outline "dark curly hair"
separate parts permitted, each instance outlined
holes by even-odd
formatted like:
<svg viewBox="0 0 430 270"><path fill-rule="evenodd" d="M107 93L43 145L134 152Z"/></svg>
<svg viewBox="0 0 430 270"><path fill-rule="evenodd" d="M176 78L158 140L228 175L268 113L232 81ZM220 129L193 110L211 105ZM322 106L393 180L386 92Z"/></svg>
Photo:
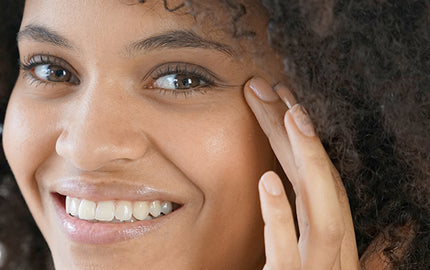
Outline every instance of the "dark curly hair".
<svg viewBox="0 0 430 270"><path fill-rule="evenodd" d="M395 269L430 269L430 139L430 0L325 0L321 1L299 0L260 0L270 15L268 30L270 44L284 56L285 73L292 79L289 83L302 103L308 108L324 146L340 173L348 194L354 221L358 249L360 256L377 236L383 236L387 245L383 252ZM49 252L27 210L23 211L24 204L13 181L6 177L0 183L0 241L11 248L7 266L13 268L31 268L44 269L52 267L52 263L48 260ZM17 74L16 62L17 56L15 37L22 14L23 0L0 2L0 16L3 20L0 27L0 81L2 104L5 105ZM241 18L246 12L246 6L235 0L221 0L231 13L232 33L237 38L253 38L253 31L240 23ZM166 10L175 11L187 5L197 14L198 1L187 0L183 5L172 7L164 0ZM21 232L12 236L8 233L11 219L15 230ZM5 175L11 174L5 162L0 172ZM408 242L405 252L398 252L399 246ZM410 231L409 235L403 232L405 227ZM410 242L404 238L412 234ZM18 211L9 211L13 207ZM2 106L1 113L6 109Z"/></svg>
<svg viewBox="0 0 430 270"><path fill-rule="evenodd" d="M372 1L356 0L323 1L263 0L264 4L271 13L271 20L268 29L273 47L285 54L285 70L294 81L296 93L309 110L314 119L321 138L329 154L340 173L347 191L351 205L359 252L361 255L373 238L382 233L389 244L384 252L396 269L430 269L430 195L430 139L430 1L420 0L398 1L394 0ZM406 235L400 228L411 227L415 233L406 253L399 257L396 250L405 239Z"/></svg>

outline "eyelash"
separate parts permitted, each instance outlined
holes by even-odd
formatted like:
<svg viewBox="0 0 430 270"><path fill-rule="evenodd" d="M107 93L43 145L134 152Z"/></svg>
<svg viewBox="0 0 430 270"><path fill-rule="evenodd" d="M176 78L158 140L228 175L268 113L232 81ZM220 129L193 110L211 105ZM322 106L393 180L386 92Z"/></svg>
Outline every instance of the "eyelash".
<svg viewBox="0 0 430 270"><path fill-rule="evenodd" d="M202 67L197 65L180 62L173 62L159 65L153 68L144 79L144 80L150 75L153 82L162 77L175 74L182 75L189 77L196 77L200 80L204 81L205 84L192 88L183 90L179 89L176 90L172 89L166 89L160 88L159 91L162 94L171 94L175 96L182 95L185 97L198 93L204 94L207 93L207 90L213 87L217 86L221 86L218 82L217 84L218 78L212 72Z"/></svg>
<svg viewBox="0 0 430 270"><path fill-rule="evenodd" d="M200 80L206 82L202 85L187 89L166 89L160 88L158 89L160 94L169 94L178 97L178 95L182 95L185 97L191 96L197 93L202 94L207 93L207 90L213 87L222 85L215 82L219 79L212 72L200 66L182 62L173 62L171 63L165 63L155 67L145 76L144 81L150 77L152 81L151 86L145 86L146 89L157 88L152 86L153 83L158 79L164 76L177 74L189 77L196 77ZM74 74L76 73L70 65L64 60L55 56L53 56L48 53L43 53L35 55L29 55L28 57L24 57L23 61L19 60L19 68L23 71L26 78L29 79L31 84L36 84L36 87L43 84L47 86L55 84L59 82L52 82L40 79L33 74L32 70L36 67L42 65L54 65L62 68Z"/></svg>
<svg viewBox="0 0 430 270"><path fill-rule="evenodd" d="M52 84L55 82L51 82L44 80L42 80L36 77L32 74L32 69L38 66L43 65L48 65L46 64L58 66L65 69L74 74L74 71L63 59L53 56L48 53L43 53L35 55L30 55L22 60L23 61L19 60L19 67L24 73L25 78L29 80L31 85L36 84L36 88L42 84L47 86Z"/></svg>

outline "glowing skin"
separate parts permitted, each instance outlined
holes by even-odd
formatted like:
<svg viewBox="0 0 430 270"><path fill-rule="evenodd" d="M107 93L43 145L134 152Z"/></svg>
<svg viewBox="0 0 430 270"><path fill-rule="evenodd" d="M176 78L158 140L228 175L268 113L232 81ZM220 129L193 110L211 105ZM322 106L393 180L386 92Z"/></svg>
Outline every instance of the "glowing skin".
<svg viewBox="0 0 430 270"><path fill-rule="evenodd" d="M257 183L262 173L273 167L274 156L265 136L258 125L243 96L243 84L254 75L264 76L275 82L282 79L280 74L267 74L257 67L250 41L232 38L230 33L218 30L211 24L196 26L194 19L184 11L176 13L167 12L160 1L150 1L141 5L130 5L120 0L98 1L28 0L26 4L21 30L25 30L29 25L45 27L67 39L70 46L60 46L22 35L19 41L21 61L43 54L63 59L73 76L70 83L39 84L22 70L10 99L3 136L6 155L26 201L52 252L57 269L170 269L227 269L256 269L264 265L263 224L259 207ZM115 237L95 243L85 243L79 237L75 239L64 233L55 208L58 193L94 201L122 200L133 201L167 200L183 205L161 224L125 238ZM153 69L162 64L184 62L192 71L198 64L200 73L214 73L217 77L214 86L186 93L155 89L154 86L165 86L166 81L155 83L160 72ZM162 48L144 49L130 53L130 44L139 40L165 33L173 30L192 30L205 39L217 41L232 48L233 54L229 55L213 48ZM282 70L280 62L266 44L261 49L266 57L257 60L275 70ZM264 40L264 17L249 9L253 22L250 27L258 33L257 40ZM39 66L32 74L43 75L47 70Z"/></svg>

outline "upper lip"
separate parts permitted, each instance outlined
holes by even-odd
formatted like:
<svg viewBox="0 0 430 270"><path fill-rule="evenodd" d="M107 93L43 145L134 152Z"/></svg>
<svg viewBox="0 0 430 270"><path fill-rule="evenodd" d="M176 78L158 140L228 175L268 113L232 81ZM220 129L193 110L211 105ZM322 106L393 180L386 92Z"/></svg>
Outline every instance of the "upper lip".
<svg viewBox="0 0 430 270"><path fill-rule="evenodd" d="M186 198L177 192L174 192L157 187L143 184L138 181L134 182L124 182L119 179L102 177L104 178L79 176L59 179L47 187L50 192L61 194L60 195L86 199L94 201L120 200L137 201L152 201L156 200L165 201L170 201L180 205L185 204Z"/></svg>

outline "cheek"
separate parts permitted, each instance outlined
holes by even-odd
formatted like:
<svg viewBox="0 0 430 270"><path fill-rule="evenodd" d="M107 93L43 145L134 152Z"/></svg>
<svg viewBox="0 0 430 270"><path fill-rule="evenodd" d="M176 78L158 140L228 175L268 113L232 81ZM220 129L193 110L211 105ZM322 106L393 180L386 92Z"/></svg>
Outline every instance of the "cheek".
<svg viewBox="0 0 430 270"><path fill-rule="evenodd" d="M16 95L12 95L7 110L5 122L3 142L6 156L14 173L17 180L23 179L27 179L32 177L37 167L43 160L47 156L55 150L55 120L51 119L55 114L51 109L45 110L50 105L37 104L33 102L26 102L26 100Z"/></svg>
<svg viewBox="0 0 430 270"><path fill-rule="evenodd" d="M249 262L249 256L259 259L263 251L259 247L263 247L263 224L259 205L258 188L258 180L265 171L273 169L274 155L267 139L245 103L239 106L223 107L210 114L203 114L199 117L195 117L192 122L176 141L176 145L172 145L171 149L176 149L170 158L184 173L203 195L204 202L191 239L196 243L201 243L201 250L207 250L206 258L215 258L224 257L226 261L233 261L239 258ZM208 248L209 243L225 243L229 248L227 254L224 245Z"/></svg>
<svg viewBox="0 0 430 270"><path fill-rule="evenodd" d="M274 156L267 139L246 104L242 101L240 105L222 106L215 110L187 115L168 120L176 123L169 126L170 130L162 132L159 137L163 137L159 144L164 146L163 152L169 155L169 159L185 173L209 197L214 190L223 188L233 182L243 185L249 182L255 183L265 170L272 169ZM172 133L174 136L165 136Z"/></svg>
<svg viewBox="0 0 430 270"><path fill-rule="evenodd" d="M38 222L38 213L43 213L40 198L40 191L34 178L35 171L38 167L55 149L55 130L54 125L49 124L55 122L49 118L56 114L49 114L44 111L48 106L44 105L38 106L31 102L27 102L18 95L12 94L7 110L4 127L3 144L6 157L25 199L36 219Z"/></svg>
<svg viewBox="0 0 430 270"><path fill-rule="evenodd" d="M177 130L171 130L166 133L179 135L171 138L165 138L164 142L175 142L164 144L163 152L168 153L170 159L190 180L201 192L205 199L205 207L211 211L207 219L231 214L231 211L240 211L244 215L248 214L250 218L255 218L255 212L259 215L258 194L257 184L260 177L265 171L273 169L274 155L267 139L245 102L241 100L240 102L233 102L226 105L222 105L215 109L193 115L191 120L186 116L174 118L176 125L170 126Z"/></svg>

